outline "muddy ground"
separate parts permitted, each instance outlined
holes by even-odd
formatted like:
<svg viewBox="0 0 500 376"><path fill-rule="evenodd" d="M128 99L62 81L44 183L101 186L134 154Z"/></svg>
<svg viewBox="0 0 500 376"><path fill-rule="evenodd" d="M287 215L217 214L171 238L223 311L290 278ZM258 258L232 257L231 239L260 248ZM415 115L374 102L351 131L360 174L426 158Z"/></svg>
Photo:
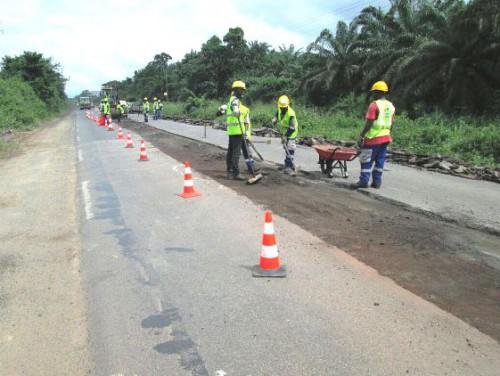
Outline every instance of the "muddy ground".
<svg viewBox="0 0 500 376"><path fill-rule="evenodd" d="M123 126L138 133L160 150L180 161L189 160L196 170L210 177L270 209L329 243L342 249L369 265L405 288L469 323L500 342L500 271L489 266L481 261L480 250L497 249L500 243L500 237L449 223L352 191L325 182L319 172L290 177L277 170L277 166L266 164L261 166L266 175L258 185L249 186L244 183L227 180L225 170L225 152L220 148L178 136L127 120Z"/></svg>

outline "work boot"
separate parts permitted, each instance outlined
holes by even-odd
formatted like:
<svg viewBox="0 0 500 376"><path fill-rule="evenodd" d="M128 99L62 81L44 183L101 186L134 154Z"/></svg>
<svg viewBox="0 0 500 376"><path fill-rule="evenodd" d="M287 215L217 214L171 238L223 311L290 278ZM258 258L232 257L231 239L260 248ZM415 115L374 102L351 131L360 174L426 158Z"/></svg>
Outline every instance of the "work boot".
<svg viewBox="0 0 500 376"><path fill-rule="evenodd" d="M350 185L350 189L356 190L357 189L364 188L368 188L368 184L360 181L356 182L358 183L353 183Z"/></svg>
<svg viewBox="0 0 500 376"><path fill-rule="evenodd" d="M242 181L247 180L243 175L239 174L237 175L231 175L231 180L233 180Z"/></svg>
<svg viewBox="0 0 500 376"><path fill-rule="evenodd" d="M381 182L377 182L373 181L372 180L371 187L376 189L380 189L381 185Z"/></svg>
<svg viewBox="0 0 500 376"><path fill-rule="evenodd" d="M283 170L284 174L291 175L293 171L293 169L289 167L287 167Z"/></svg>

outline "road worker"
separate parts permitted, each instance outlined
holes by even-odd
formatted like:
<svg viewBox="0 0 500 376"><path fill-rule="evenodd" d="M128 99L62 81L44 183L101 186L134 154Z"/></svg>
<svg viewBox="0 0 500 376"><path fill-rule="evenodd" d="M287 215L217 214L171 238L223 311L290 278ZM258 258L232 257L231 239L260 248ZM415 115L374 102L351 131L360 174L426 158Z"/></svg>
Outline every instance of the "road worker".
<svg viewBox="0 0 500 376"><path fill-rule="evenodd" d="M361 148L360 160L361 166L361 171L359 181L351 186L353 189L364 188L368 188L371 175L372 180L371 187L379 189L382 183L382 177L384 164L388 145L392 142L391 129L394 121L395 111L394 105L385 98L390 89L385 81L377 81L372 86L371 91L374 101L370 103L365 117L366 121L365 126L360 135L360 138L358 143Z"/></svg>
<svg viewBox="0 0 500 376"><path fill-rule="evenodd" d="M124 109L120 102L118 100L116 108L117 110L117 122L120 123L121 121L121 119L124 113Z"/></svg>
<svg viewBox="0 0 500 376"><path fill-rule="evenodd" d="M108 126L111 121L111 110L108 98L104 96L103 101L102 112L103 116L105 119L105 125Z"/></svg>
<svg viewBox="0 0 500 376"><path fill-rule="evenodd" d="M162 99L158 99L158 115L157 119L161 119L163 108L163 104L161 100Z"/></svg>
<svg viewBox="0 0 500 376"><path fill-rule="evenodd" d="M278 108L273 120L273 124L278 126L278 130L282 136L282 142L286 149L284 164L284 172L287 174L295 174L296 172L294 161L296 146L296 140L298 133L299 124L295 112L292 108L290 98L286 95L281 95L278 100Z"/></svg>
<svg viewBox="0 0 500 376"><path fill-rule="evenodd" d="M159 112L158 101L157 97L154 97L153 100L153 120L155 120L159 119Z"/></svg>
<svg viewBox="0 0 500 376"><path fill-rule="evenodd" d="M222 105L219 109L219 114L225 114L226 118L228 139L228 149L226 157L227 177L234 180L246 180L240 173L239 166L239 161L243 139L244 129L241 122L242 118L242 108L244 112L243 117L249 116L249 108L243 107L241 101L246 90L246 86L244 82L239 80L233 82L230 97L226 105Z"/></svg>
<svg viewBox="0 0 500 376"><path fill-rule="evenodd" d="M147 123L148 121L148 116L150 109L150 104L147 97L144 97L144 100L142 105L142 109L144 117L144 122Z"/></svg>

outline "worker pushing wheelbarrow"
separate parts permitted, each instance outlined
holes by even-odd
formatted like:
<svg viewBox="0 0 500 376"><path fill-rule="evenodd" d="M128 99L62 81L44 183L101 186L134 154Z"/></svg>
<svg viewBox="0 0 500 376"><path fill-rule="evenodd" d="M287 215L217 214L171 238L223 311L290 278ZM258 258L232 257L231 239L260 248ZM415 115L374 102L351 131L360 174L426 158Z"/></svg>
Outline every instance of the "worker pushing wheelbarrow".
<svg viewBox="0 0 500 376"><path fill-rule="evenodd" d="M312 147L315 149L319 156L318 164L320 164L322 173L329 177L333 177L333 169L339 169L342 177L347 179L348 173L347 162L354 160L360 153L357 149L351 148L328 144L321 145L313 145Z"/></svg>

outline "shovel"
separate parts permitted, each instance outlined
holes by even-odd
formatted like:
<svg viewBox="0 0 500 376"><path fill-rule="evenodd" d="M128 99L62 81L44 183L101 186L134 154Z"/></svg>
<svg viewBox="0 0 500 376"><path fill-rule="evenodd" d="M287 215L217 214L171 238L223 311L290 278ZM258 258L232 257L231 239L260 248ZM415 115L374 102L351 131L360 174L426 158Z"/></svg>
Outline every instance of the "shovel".
<svg viewBox="0 0 500 376"><path fill-rule="evenodd" d="M240 130L242 133L243 141L250 158L252 158L249 147L249 143L259 156L262 161L263 159L261 155L260 155L253 145L250 140L247 140L246 131L245 131L240 119L238 119L239 123ZM258 183L263 177L264 176L260 173L256 174L252 166L250 169L250 173L253 174L251 178L247 180L247 184L252 185Z"/></svg>

